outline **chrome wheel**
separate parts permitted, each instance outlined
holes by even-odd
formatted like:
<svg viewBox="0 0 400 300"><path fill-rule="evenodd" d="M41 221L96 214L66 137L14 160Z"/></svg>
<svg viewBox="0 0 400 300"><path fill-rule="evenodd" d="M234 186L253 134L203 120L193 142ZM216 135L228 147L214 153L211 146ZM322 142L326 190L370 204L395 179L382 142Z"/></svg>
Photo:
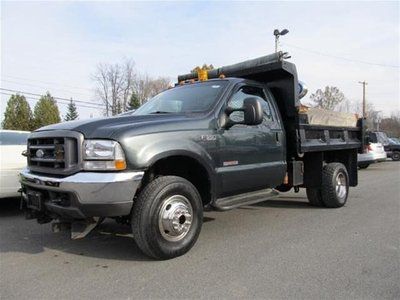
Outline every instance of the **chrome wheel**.
<svg viewBox="0 0 400 300"><path fill-rule="evenodd" d="M342 203L345 201L347 193L347 179L344 173L339 172L337 175L336 180L336 184L335 191L336 189L336 194L340 202Z"/></svg>
<svg viewBox="0 0 400 300"><path fill-rule="evenodd" d="M181 195L175 195L163 201L159 214L159 229L162 236L165 239L172 242L176 242L182 240L186 236L189 231L191 227L193 215L193 211L192 206L187 198Z"/></svg>

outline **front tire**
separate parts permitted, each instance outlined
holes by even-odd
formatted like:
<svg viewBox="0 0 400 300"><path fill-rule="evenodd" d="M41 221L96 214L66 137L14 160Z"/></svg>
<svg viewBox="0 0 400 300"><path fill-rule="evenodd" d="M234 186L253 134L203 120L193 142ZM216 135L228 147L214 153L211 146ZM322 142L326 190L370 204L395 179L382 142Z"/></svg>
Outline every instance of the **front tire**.
<svg viewBox="0 0 400 300"><path fill-rule="evenodd" d="M195 187L190 182L183 178L175 176L163 176L155 179L146 186L135 201L132 214L132 230L135 241L142 252L151 257L158 259L168 259L183 255L190 250L195 243L201 230L203 219L203 207L200 195Z"/></svg>

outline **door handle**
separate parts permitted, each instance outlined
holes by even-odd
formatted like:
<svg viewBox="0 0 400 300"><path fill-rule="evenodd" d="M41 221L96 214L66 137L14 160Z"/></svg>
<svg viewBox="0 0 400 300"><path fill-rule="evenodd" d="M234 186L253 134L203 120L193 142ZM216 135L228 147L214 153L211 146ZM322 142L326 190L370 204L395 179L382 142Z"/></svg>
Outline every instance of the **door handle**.
<svg viewBox="0 0 400 300"><path fill-rule="evenodd" d="M279 134L280 133L276 132L275 133L276 142L279 142Z"/></svg>

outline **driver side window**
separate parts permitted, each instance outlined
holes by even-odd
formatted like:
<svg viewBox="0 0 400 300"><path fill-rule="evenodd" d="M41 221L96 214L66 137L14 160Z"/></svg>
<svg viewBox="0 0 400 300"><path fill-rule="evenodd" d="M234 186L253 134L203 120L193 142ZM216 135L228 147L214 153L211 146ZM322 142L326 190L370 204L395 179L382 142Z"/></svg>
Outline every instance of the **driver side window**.
<svg viewBox="0 0 400 300"><path fill-rule="evenodd" d="M259 98L260 103L264 103L265 101L263 94L263 90L261 88L250 86L243 86L233 95L228 103L228 106L232 108L241 108L243 105L244 99L251 97ZM243 121L244 117L244 113L241 111L236 111L232 113L231 112L230 119L236 122L238 122Z"/></svg>

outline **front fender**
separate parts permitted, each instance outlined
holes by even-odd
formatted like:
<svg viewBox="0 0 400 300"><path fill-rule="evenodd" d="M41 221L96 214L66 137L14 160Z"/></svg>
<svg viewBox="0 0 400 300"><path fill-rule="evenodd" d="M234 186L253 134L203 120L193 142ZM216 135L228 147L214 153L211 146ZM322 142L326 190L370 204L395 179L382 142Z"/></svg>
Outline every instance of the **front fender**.
<svg viewBox="0 0 400 300"><path fill-rule="evenodd" d="M210 179L214 182L215 172L215 167L216 163L209 153L214 149L216 149L216 141L203 141L195 137L199 137L202 135L191 132L171 132L169 133L157 133L140 136L129 137L122 140L121 142L126 154L129 167L133 169L146 169L153 165L155 162L161 159L173 156L186 156L194 159L206 169Z"/></svg>

